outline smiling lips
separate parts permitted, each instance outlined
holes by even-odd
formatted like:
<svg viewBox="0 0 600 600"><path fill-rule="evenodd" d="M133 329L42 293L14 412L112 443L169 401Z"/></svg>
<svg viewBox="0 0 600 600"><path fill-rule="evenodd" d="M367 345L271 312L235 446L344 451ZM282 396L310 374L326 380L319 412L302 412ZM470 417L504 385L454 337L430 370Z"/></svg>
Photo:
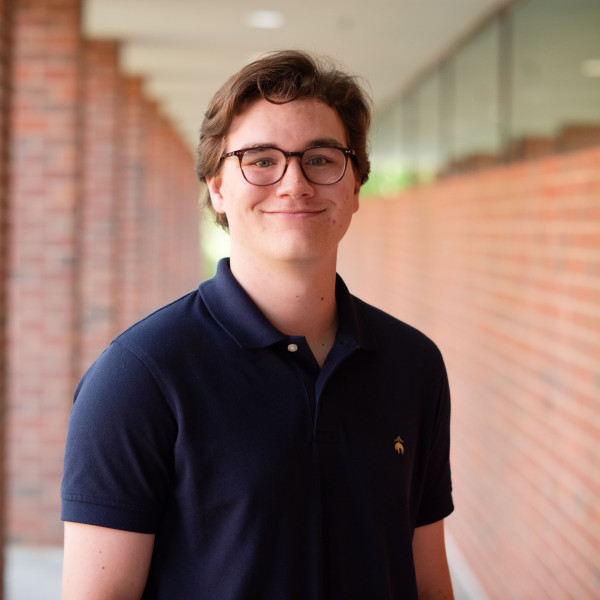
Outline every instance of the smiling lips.
<svg viewBox="0 0 600 600"><path fill-rule="evenodd" d="M323 209L288 209L284 210L264 210L263 212L266 214L280 216L298 217L305 216L317 215L326 211Z"/></svg>

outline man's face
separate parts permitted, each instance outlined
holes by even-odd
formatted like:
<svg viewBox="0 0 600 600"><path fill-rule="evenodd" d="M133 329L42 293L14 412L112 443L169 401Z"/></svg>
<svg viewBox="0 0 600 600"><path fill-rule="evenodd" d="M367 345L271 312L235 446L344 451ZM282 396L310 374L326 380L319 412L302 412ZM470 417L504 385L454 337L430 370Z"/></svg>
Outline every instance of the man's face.
<svg viewBox="0 0 600 600"><path fill-rule="evenodd" d="M291 157L284 177L277 183L266 186L252 185L244 179L236 156L224 160L220 173L208 181L213 206L217 212L226 212L231 237L232 255L237 249L248 257L292 261L305 261L317 259L335 259L338 244L348 228L353 213L358 210L358 198L360 186L355 177L352 163L349 158L345 176L337 183L326 185L311 184L303 175L296 157ZM233 120L228 136L225 153L250 147L271 146L286 151L303 151L313 146L326 144L347 147L347 140L343 125L336 111L322 102L312 99L304 99L278 105L259 99Z"/></svg>

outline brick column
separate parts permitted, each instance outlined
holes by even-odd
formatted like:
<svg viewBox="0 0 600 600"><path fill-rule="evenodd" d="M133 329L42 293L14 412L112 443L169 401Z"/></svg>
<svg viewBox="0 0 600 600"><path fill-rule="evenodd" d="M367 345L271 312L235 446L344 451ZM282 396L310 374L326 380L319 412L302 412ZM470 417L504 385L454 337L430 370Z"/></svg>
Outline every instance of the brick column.
<svg viewBox="0 0 600 600"><path fill-rule="evenodd" d="M165 173L170 153L170 149L164 134L158 105L154 102L146 102L144 106L145 124L144 162L146 166L145 189L141 224L143 229L141 262L140 266L141 284L144 290L143 302L141 308L145 314L162 305L161 296L168 286L164 279L163 265L164 261L165 235L168 228L164 220L164 211L168 210L169 198L165 180Z"/></svg>
<svg viewBox="0 0 600 600"><path fill-rule="evenodd" d="M147 113L148 118L146 147L147 173L147 184L144 213L144 244L143 259L146 264L143 268L145 287L148 293L146 299L146 311L152 310L193 289L199 282L198 228L199 224L198 200L199 184L194 173L194 159L190 149L184 145L172 123L151 104Z"/></svg>
<svg viewBox="0 0 600 600"><path fill-rule="evenodd" d="M139 313L146 314L192 289L198 282L198 224L197 197L199 185L194 175L193 158L190 149L184 146L174 126L162 113L158 104L142 97L143 150L139 156L143 173L143 193L139 194L137 223L140 229L138 236L139 252L136 284L139 288ZM194 245L194 251L189 251L189 245Z"/></svg>
<svg viewBox="0 0 600 600"><path fill-rule="evenodd" d="M119 124L120 77L118 71L118 46L116 42L96 41L86 41L84 51L84 144L83 187L85 198L81 211L81 244L78 315L81 340L78 370L79 375L91 364L116 333L115 323L117 296L117 229L116 214L119 204L118 172L120 155Z"/></svg>
<svg viewBox="0 0 600 600"><path fill-rule="evenodd" d="M80 0L21 0L14 5L13 90L12 194L9 311L9 391L7 420L8 460L7 528L11 542L61 543L62 525L59 519L59 490L66 426L74 387L75 307L78 208L80 184L79 112Z"/></svg>
<svg viewBox="0 0 600 600"><path fill-rule="evenodd" d="M165 122L163 126L163 135L169 148L169 154L164 163L164 184L166 200L163 219L165 223L163 260L162 258L165 284L172 298L186 291L180 287L186 279L185 274L181 274L191 267L191 257L181 250L180 243L186 236L186 225L179 219L179 209L182 203L191 199L185 195L185 177L178 178L182 158L173 129L168 127ZM187 215L189 219L191 211Z"/></svg>
<svg viewBox="0 0 600 600"><path fill-rule="evenodd" d="M9 230L8 225L10 184L9 184L10 108L11 55L12 21L12 0L0 0L0 413L2 417L0 424L0 464L4 465L5 457L4 432L7 382L7 373L6 369L7 355L6 341L8 280L9 261L8 254L8 238ZM4 470L2 469L0 477L0 546L4 546L4 516L5 506L4 497L5 483ZM0 553L0 573L3 573L3 553ZM0 584L0 600L3 598L2 587Z"/></svg>
<svg viewBox="0 0 600 600"><path fill-rule="evenodd" d="M192 153L183 143L173 124L160 112L160 107L145 96L141 79L128 77L123 79L121 84L119 137L120 151L118 221L118 328L124 328L143 316L191 289L197 284L199 276L197 196L199 185L195 178Z"/></svg>
<svg viewBox="0 0 600 600"><path fill-rule="evenodd" d="M127 77L122 80L121 90L120 131L121 162L119 175L120 185L120 203L117 217L119 225L118 293L119 297L118 315L117 320L119 329L125 328L141 316L142 293L140 272L141 252L141 230L142 210L145 194L146 173L144 157L145 139L143 95L142 90L142 81L138 78Z"/></svg>

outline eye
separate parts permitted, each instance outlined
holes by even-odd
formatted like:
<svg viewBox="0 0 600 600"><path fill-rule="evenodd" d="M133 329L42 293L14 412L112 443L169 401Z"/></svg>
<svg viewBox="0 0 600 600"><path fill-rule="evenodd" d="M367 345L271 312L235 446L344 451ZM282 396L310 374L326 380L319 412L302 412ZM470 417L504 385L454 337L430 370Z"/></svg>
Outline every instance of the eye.
<svg viewBox="0 0 600 600"><path fill-rule="evenodd" d="M340 149L331 147L320 147L307 150L304 155L304 164L306 168L322 170L320 169L338 168L344 164L345 158L344 154Z"/></svg>
<svg viewBox="0 0 600 600"><path fill-rule="evenodd" d="M316 167L320 167L325 166L332 161L327 157L322 155L318 155L314 156L307 157L305 163L307 166Z"/></svg>
<svg viewBox="0 0 600 600"><path fill-rule="evenodd" d="M266 158L260 158L262 159L257 159L252 162L252 166L260 167L264 168L267 167L272 166L273 162L270 159Z"/></svg>
<svg viewBox="0 0 600 600"><path fill-rule="evenodd" d="M264 169L279 165L284 159L284 157L279 150L267 148L257 148L245 152L242 161L242 166L259 169Z"/></svg>

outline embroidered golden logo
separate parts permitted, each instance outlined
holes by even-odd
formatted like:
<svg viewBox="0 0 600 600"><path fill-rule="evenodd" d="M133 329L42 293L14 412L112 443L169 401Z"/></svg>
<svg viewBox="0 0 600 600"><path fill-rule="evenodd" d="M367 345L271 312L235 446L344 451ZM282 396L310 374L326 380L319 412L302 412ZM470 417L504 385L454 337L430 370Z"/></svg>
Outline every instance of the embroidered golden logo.
<svg viewBox="0 0 600 600"><path fill-rule="evenodd" d="M398 454L404 454L404 440L399 436L397 437L396 437L394 441L395 443L395 449Z"/></svg>

